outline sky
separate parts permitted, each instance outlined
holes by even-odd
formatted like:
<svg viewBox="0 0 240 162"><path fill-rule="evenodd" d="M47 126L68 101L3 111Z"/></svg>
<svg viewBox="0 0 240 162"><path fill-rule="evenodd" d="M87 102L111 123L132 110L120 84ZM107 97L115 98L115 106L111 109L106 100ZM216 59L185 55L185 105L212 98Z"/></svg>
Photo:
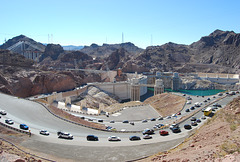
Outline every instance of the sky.
<svg viewBox="0 0 240 162"><path fill-rule="evenodd" d="M0 0L0 44L3 44L5 41L21 34L31 38L38 42L45 43L51 43L65 45L90 45L94 43L101 45L104 43L112 44L126 42L131 42L141 48L145 48L151 45L161 45L170 42L187 45L197 41L203 36L207 36L217 29L232 31L236 33L240 33L240 14L239 10L240 4L240 0Z"/></svg>

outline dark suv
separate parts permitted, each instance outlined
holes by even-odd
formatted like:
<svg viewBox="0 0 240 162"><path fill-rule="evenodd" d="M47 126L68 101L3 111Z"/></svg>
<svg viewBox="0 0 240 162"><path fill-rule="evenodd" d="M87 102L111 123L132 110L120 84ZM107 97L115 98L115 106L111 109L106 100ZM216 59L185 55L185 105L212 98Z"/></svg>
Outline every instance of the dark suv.
<svg viewBox="0 0 240 162"><path fill-rule="evenodd" d="M138 136L130 136L129 139L129 140L133 141L136 140L140 140L142 139Z"/></svg>
<svg viewBox="0 0 240 162"><path fill-rule="evenodd" d="M87 138L88 141L98 141L98 137L94 135L88 135Z"/></svg>
<svg viewBox="0 0 240 162"><path fill-rule="evenodd" d="M146 129L142 132L144 136L146 134L152 135L150 134L154 134L154 130L152 129Z"/></svg>

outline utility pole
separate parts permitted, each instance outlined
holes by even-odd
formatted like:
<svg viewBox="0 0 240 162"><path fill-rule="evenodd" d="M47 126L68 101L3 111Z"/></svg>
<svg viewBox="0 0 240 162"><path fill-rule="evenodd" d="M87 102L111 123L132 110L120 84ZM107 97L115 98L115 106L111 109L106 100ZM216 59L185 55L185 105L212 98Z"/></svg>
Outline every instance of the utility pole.
<svg viewBox="0 0 240 162"><path fill-rule="evenodd" d="M124 35L122 31L122 43L124 43Z"/></svg>

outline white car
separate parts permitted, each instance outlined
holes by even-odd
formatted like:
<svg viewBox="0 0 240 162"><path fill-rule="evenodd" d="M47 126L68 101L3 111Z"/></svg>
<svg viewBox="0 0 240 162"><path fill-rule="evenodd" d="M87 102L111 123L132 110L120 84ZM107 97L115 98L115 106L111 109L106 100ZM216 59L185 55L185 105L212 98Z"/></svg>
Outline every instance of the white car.
<svg viewBox="0 0 240 162"><path fill-rule="evenodd" d="M14 123L11 119L7 119L6 118L5 123L10 124L14 124Z"/></svg>
<svg viewBox="0 0 240 162"><path fill-rule="evenodd" d="M6 115L7 114L5 110L0 110L0 114L2 115Z"/></svg>
<svg viewBox="0 0 240 162"><path fill-rule="evenodd" d="M145 134L143 137L143 139L151 139L153 137L151 135Z"/></svg>
<svg viewBox="0 0 240 162"><path fill-rule="evenodd" d="M39 133L43 135L49 135L50 133L46 130L40 130Z"/></svg>
<svg viewBox="0 0 240 162"><path fill-rule="evenodd" d="M110 136L109 138L108 136L108 141L121 141L120 137L114 136Z"/></svg>
<svg viewBox="0 0 240 162"><path fill-rule="evenodd" d="M186 104L191 104L192 102L191 101L187 101Z"/></svg>
<svg viewBox="0 0 240 162"><path fill-rule="evenodd" d="M59 138L72 139L73 139L73 135L69 134L71 133L63 132L61 132L58 134Z"/></svg>
<svg viewBox="0 0 240 162"><path fill-rule="evenodd" d="M177 124L173 124L169 127L172 131L173 128L176 128L180 126Z"/></svg>

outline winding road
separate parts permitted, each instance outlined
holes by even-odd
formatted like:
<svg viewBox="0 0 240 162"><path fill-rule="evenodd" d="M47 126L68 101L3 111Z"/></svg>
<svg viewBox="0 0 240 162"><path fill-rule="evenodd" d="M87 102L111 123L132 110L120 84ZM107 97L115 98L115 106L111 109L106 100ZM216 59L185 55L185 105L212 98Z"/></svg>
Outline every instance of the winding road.
<svg viewBox="0 0 240 162"><path fill-rule="evenodd" d="M154 134L152 139L136 141L129 141L129 136L136 135L142 137L142 133L115 133L95 130L70 123L62 120L49 113L41 104L27 100L3 94L0 93L0 109L6 110L7 114L0 119L1 122L8 118L12 119L16 123L12 126L18 128L20 123L24 123L28 125L34 135L27 140L21 143L21 145L29 149L47 154L50 154L60 159L70 159L74 161L127 161L151 155L158 152L167 150L182 142L189 134L193 130L184 130L183 125L190 122L188 120L180 124L182 132L176 134L168 130L171 133L167 136L160 136L157 132ZM142 130L148 127L153 128L151 127L157 123L166 123L173 122L175 119L170 120L165 118L164 121L150 121L147 123L136 122L134 129ZM74 140L66 140L57 138L56 132L60 130L69 132L74 136ZM111 123L117 127L129 130L133 129L133 125L120 123ZM86 141L86 135L93 134L99 136L99 141ZM121 137L121 142L109 142L107 138L113 135ZM223 106L232 100L235 96L231 96L223 99L218 102ZM46 129L50 132L50 136L39 135L39 129ZM192 96L193 100L192 102L201 102L207 98L197 97ZM182 112L182 115L187 114L184 110L191 105L186 105ZM202 115L202 111L195 115L199 119ZM203 125L202 121L198 126ZM210 101L213 101L212 97Z"/></svg>

